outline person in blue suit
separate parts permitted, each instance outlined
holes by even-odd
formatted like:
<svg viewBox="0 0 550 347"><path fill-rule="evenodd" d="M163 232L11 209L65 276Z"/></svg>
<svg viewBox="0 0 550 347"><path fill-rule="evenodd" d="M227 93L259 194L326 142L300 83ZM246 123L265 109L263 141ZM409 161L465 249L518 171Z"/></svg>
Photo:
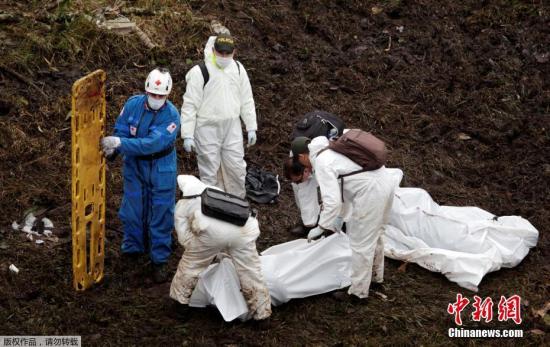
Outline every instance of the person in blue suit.
<svg viewBox="0 0 550 347"><path fill-rule="evenodd" d="M177 160L175 148L176 135L180 132L180 117L176 108L167 98L172 88L172 80L169 72L164 69L155 69L149 73L145 83L145 94L133 96L128 99L116 121L113 136L104 137L100 142L105 157L112 159L118 154L124 155L123 176L124 180L123 197L119 215L123 225L124 235L121 247L123 254L133 257L149 251L153 267L153 280L158 283L166 282L168 275L166 264L171 253L171 235L174 224L174 212L176 188Z"/></svg>

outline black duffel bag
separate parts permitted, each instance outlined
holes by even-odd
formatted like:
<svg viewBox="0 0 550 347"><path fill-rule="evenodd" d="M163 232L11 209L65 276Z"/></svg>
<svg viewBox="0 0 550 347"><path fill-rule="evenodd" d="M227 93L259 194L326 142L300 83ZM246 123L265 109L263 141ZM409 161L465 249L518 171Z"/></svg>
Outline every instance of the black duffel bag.
<svg viewBox="0 0 550 347"><path fill-rule="evenodd" d="M197 195L183 196L182 199L189 199L199 197L201 197L201 211L204 215L230 223L239 226L244 226L251 214L248 201L231 194L212 188L206 188L202 193Z"/></svg>

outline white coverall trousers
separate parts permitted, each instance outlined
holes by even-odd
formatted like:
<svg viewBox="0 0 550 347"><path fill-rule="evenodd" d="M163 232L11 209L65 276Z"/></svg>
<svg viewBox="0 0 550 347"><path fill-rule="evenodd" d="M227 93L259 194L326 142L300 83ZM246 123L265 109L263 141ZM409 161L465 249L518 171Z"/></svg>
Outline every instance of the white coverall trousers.
<svg viewBox="0 0 550 347"><path fill-rule="evenodd" d="M201 181L206 184L211 186L215 186L229 193L245 198L246 194L245 186L246 170L246 163L244 159L244 152L243 137L241 127L241 119L237 118L222 120L203 125L195 130L195 135L198 167Z"/></svg>
<svg viewBox="0 0 550 347"><path fill-rule="evenodd" d="M387 173L384 166L380 169L366 172L344 178L344 200L349 199L352 205L352 214L350 219L347 223L347 234L349 238L352 252L351 264L352 270L350 287L348 293L363 298L368 297L371 280L379 283L383 281L384 269L384 246L382 237L384 230L384 226L388 221L393 200L396 183L394 177Z"/></svg>
<svg viewBox="0 0 550 347"><path fill-rule="evenodd" d="M183 207L190 201L180 200L176 206L175 221L179 241L183 244L185 250L171 284L170 297L183 304L187 304L198 281L199 274L206 269L220 252L227 252L232 259L239 278L242 292L253 318L258 320L268 318L271 314L271 299L261 273L261 262L257 251L255 242L259 234L259 228L257 220L251 217L243 227L236 226L204 216L200 212L200 203L193 209ZM195 220L197 217L200 221Z"/></svg>

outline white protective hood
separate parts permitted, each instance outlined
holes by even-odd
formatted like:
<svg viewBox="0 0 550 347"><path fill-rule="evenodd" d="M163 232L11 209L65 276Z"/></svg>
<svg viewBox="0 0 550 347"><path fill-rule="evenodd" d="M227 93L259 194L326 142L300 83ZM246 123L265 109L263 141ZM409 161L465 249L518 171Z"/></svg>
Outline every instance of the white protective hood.
<svg viewBox="0 0 550 347"><path fill-rule="evenodd" d="M207 186L206 184L202 183L199 179L194 176L188 175L180 175L177 177L177 181L179 188L182 192L184 196L187 196L201 194Z"/></svg>

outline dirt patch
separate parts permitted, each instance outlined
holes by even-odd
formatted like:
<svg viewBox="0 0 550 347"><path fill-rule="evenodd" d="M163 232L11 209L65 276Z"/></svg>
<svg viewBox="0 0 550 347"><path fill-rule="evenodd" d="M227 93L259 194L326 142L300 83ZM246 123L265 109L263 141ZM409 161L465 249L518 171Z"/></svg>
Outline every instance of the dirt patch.
<svg viewBox="0 0 550 347"><path fill-rule="evenodd" d="M108 166L106 283L80 295L71 288L71 242L42 247L26 241L24 237L10 231L10 224L33 206L46 207L60 237L67 240L70 228L70 88L75 79L100 67L108 71L108 117L110 129L127 96L141 92L146 73L158 64L170 67L175 83L171 99L180 107L186 71L202 57L201 49L208 35L207 24L210 18L220 18L238 39L238 58L249 71L258 112L258 144L247 152L247 161L279 173L289 147L288 136L295 121L308 110L323 109L341 115L350 126L373 130L389 143L392 150L389 166L402 168L406 176L403 185L425 188L439 204L480 207L498 215L522 215L540 230L539 244L518 267L489 274L480 285L479 296L494 298L516 294L522 297L524 343L541 344L546 336L528 332L535 329L548 333L547 325L531 311L542 307L549 298L548 285L550 279L548 230L550 161L550 100L548 52L549 8L545 2L499 1L257 1L252 3L207 1L167 2L164 8L139 0L133 5L147 9L127 14L160 46L153 50L144 49L137 38L100 31L83 14L92 15L102 2L60 2L68 5L40 6L34 1L0 4L0 10L12 16L0 23L0 165L0 245L0 312L0 335L82 335L85 345L171 344L232 345L288 344L353 345L448 344L447 330L455 325L445 310L459 292L474 296L438 275L410 264L404 272L396 271L401 263L387 260L384 289L388 302L373 296L363 305L344 304L327 295L293 301L273 309L271 329L259 331L253 323L225 323L215 309L192 310L186 320L173 315L165 287L155 287L149 280L146 258L133 265L120 259L121 230L116 214L122 191L120 162ZM292 238L285 230L298 219L289 183L285 181L278 205L258 206L262 233L257 245L260 250ZM197 174L195 159L179 151L180 172ZM512 322L477 324L468 319L465 327L517 328ZM516 344L517 340L473 340L471 344ZM182 249L177 247L169 265L174 271ZM21 271L13 277L6 268L13 262Z"/></svg>

